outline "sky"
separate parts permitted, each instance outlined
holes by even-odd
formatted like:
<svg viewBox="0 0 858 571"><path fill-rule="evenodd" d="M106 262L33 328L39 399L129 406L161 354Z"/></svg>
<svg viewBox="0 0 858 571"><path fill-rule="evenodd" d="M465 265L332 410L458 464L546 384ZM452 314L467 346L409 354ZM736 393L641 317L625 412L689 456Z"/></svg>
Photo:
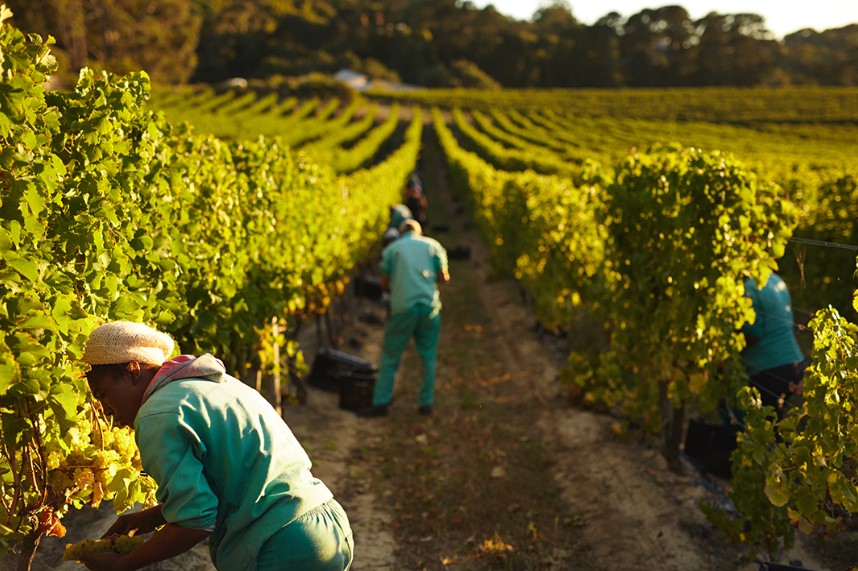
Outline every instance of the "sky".
<svg viewBox="0 0 858 571"><path fill-rule="evenodd" d="M812 28L818 31L845 26L851 23L858 23L858 0L663 0L653 2L644 2L633 0L567 0L576 19L588 25L610 12L615 11L627 17L647 8L657 8L669 5L683 6L694 20L714 11L722 14L743 13L755 13L764 17L768 28L779 39L788 34L804 28ZM480 8L492 3L500 13L527 21L541 5L550 4L550 0L471 0L474 5Z"/></svg>

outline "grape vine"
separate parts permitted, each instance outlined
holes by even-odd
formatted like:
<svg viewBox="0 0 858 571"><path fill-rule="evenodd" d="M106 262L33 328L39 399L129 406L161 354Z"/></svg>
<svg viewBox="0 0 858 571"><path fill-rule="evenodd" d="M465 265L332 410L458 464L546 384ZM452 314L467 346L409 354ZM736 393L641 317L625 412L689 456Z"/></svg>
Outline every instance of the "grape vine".
<svg viewBox="0 0 858 571"><path fill-rule="evenodd" d="M323 311L344 288L351 269L369 253L383 230L390 204L394 204L417 159L422 122L416 117L402 145L381 164L340 177L329 166L317 165L275 138L227 142L171 123L145 105L151 88L145 72L119 76L84 69L72 93L46 93L43 85L56 66L46 41L13 28L5 6L0 12L0 172L0 362L0 552L18 546L27 567L41 536L64 534L60 519L71 509L112 499L117 510L152 500L153 482L140 474L139 456L130 433L111 427L90 396L79 360L88 333L103 320L126 319L152 323L172 335L184 352L214 351L238 377L263 365L260 348L271 337L265 328L277 317L287 332L306 316Z"/></svg>

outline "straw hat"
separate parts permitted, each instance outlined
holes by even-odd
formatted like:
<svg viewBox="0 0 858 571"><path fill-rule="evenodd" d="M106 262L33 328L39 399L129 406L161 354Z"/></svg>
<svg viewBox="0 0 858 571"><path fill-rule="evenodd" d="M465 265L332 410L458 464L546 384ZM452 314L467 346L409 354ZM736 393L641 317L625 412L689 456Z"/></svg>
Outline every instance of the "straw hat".
<svg viewBox="0 0 858 571"><path fill-rule="evenodd" d="M407 219L400 224L399 230L400 234L404 234L408 232L411 232L418 235L422 235L422 228L420 224L417 220L411 219Z"/></svg>
<svg viewBox="0 0 858 571"><path fill-rule="evenodd" d="M141 323L122 321L116 321L99 326L93 330L87 340L82 360L90 365L113 364L126 363L132 361L149 364L160 365L164 363L173 352L174 342L169 336Z"/></svg>

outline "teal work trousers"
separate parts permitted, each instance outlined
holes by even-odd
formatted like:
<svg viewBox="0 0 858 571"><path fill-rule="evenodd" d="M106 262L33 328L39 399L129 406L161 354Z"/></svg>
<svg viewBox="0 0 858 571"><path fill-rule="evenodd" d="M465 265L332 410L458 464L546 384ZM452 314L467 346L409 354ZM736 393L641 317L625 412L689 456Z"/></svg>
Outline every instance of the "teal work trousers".
<svg viewBox="0 0 858 571"><path fill-rule="evenodd" d="M416 304L405 311L391 315L385 327L383 346L378 377L374 388L373 405L383 405L391 403L395 377L399 367L401 357L410 339L414 338L416 350L423 364L423 378L418 400L420 406L433 405L436 371L437 352L441 326L440 309L422 304Z"/></svg>
<svg viewBox="0 0 858 571"><path fill-rule="evenodd" d="M256 571L348 571L353 560L354 540L347 516L339 503L332 499L326 503L308 512L282 529L265 543L259 553L256 563Z"/></svg>

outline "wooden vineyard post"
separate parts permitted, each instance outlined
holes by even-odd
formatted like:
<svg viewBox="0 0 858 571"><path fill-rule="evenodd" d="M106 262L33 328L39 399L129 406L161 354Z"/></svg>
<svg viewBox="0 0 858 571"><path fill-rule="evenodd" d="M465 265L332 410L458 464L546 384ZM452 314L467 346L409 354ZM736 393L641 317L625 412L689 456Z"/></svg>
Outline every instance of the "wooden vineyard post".
<svg viewBox="0 0 858 571"><path fill-rule="evenodd" d="M273 387L272 404L282 417L282 410L281 402L282 398L281 391L280 360L279 333L279 326L277 317L275 315L272 320L273 354Z"/></svg>

